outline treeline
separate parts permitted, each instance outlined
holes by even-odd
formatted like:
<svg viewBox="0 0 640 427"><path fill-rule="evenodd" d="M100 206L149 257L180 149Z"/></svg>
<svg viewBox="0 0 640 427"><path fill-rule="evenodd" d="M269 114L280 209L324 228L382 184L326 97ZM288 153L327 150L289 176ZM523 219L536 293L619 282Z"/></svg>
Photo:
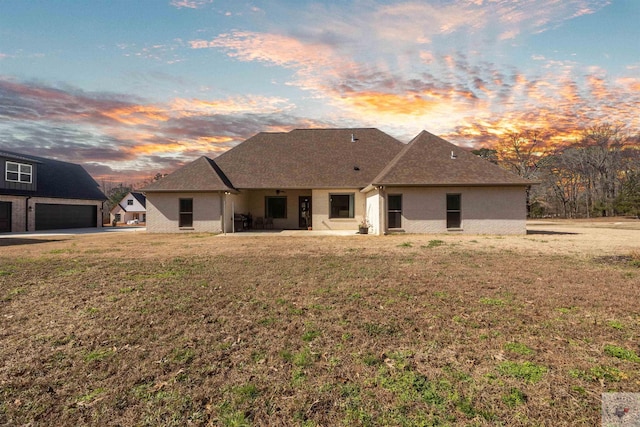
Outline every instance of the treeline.
<svg viewBox="0 0 640 427"><path fill-rule="evenodd" d="M541 131L534 130L508 134L492 149L482 148L473 152L519 175L539 183L529 188L527 201L529 216L534 217L551 217L582 218L624 215L638 217L640 213L640 133L633 134L623 127L605 123L584 129L576 140L558 146L549 143L549 136Z"/></svg>

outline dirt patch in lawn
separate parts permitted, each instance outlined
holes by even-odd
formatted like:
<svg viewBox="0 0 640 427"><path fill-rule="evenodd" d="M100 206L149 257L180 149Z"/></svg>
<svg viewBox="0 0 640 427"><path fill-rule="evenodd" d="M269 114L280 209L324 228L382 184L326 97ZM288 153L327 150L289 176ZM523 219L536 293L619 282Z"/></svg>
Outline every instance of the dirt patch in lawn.
<svg viewBox="0 0 640 427"><path fill-rule="evenodd" d="M64 240L0 247L0 425L362 425L598 425L601 394L607 391L639 391L640 375L637 340L640 330L640 272L634 262L640 248L640 227L552 222L531 224L532 235L507 237L485 236L416 235L324 237L173 235L126 233L75 236Z"/></svg>

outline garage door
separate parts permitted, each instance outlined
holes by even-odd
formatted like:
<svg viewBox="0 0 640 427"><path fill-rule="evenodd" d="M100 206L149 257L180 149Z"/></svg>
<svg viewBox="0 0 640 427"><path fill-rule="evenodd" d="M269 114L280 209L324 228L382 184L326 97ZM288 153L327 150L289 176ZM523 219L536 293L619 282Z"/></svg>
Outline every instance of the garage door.
<svg viewBox="0 0 640 427"><path fill-rule="evenodd" d="M85 228L97 226L97 206L93 205L76 205L46 204L38 203L36 206L36 230L66 229L67 228Z"/></svg>
<svg viewBox="0 0 640 427"><path fill-rule="evenodd" d="M11 209L12 205L11 202L0 202L0 232L11 232Z"/></svg>

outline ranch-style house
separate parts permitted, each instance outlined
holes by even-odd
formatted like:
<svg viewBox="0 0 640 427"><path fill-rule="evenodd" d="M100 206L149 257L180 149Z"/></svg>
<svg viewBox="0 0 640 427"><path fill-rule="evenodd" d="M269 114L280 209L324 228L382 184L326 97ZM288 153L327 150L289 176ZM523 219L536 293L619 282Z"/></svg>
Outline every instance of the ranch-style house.
<svg viewBox="0 0 640 427"><path fill-rule="evenodd" d="M238 232L251 229L353 230L355 234L364 224L368 233L380 235L390 232L425 233L526 234L526 190L532 183L424 130L406 144L375 128L351 129L300 129L287 132L259 133L215 158L201 157L141 190L147 197L147 231L152 232Z"/></svg>

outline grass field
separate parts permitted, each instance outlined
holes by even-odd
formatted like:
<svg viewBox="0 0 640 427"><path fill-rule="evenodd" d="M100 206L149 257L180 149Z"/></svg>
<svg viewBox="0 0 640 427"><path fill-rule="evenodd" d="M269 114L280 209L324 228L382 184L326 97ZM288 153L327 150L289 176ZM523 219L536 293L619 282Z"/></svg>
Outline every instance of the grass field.
<svg viewBox="0 0 640 427"><path fill-rule="evenodd" d="M267 425L336 426L524 425L600 425L600 395L607 391L640 392L640 226L623 224L536 225L533 235L511 237L433 235L321 237L170 235L128 233L0 239L0 425L172 425L256 426Z"/></svg>

